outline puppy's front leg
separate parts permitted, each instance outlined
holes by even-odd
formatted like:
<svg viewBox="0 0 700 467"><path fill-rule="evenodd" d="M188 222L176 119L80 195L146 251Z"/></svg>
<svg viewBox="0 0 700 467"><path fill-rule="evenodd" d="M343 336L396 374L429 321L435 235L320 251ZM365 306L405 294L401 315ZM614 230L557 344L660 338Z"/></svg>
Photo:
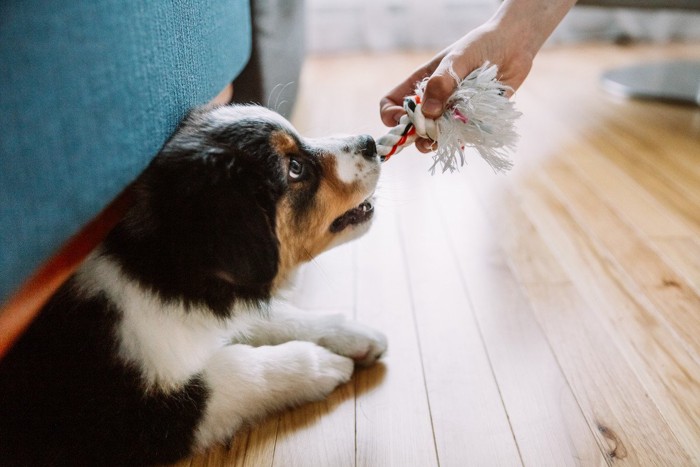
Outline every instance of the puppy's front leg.
<svg viewBox="0 0 700 467"><path fill-rule="evenodd" d="M227 346L216 353L207 364L202 376L210 393L205 413L197 432L197 448L203 449L215 443L229 440L237 429L246 423L255 421L274 411L312 401L323 399L339 385L348 381L352 374L354 366L352 360L335 354L313 343L296 341L274 346L253 347L239 344Z"/></svg>
<svg viewBox="0 0 700 467"><path fill-rule="evenodd" d="M387 348L387 339L382 333L354 321L349 320L342 314L327 315L302 311L284 302L275 302L266 318L260 317L249 322L250 332L246 342L252 345L268 345L277 344L294 340L301 340L315 343L332 351L337 354L351 358L360 365L365 366L370 365L383 355Z"/></svg>

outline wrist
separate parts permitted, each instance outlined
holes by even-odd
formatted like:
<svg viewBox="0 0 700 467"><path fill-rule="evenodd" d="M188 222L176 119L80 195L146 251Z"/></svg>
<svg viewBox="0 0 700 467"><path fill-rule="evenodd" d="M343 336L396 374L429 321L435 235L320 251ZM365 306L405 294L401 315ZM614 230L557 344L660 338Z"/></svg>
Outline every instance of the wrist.
<svg viewBox="0 0 700 467"><path fill-rule="evenodd" d="M575 0L505 0L488 23L503 36L504 45L515 52L520 56L532 60L559 23L574 4Z"/></svg>
<svg viewBox="0 0 700 467"><path fill-rule="evenodd" d="M534 58L543 43L531 20L520 15L516 15L511 11L501 9L488 21L489 27L498 38L498 41L509 59L513 59L514 57L535 59Z"/></svg>

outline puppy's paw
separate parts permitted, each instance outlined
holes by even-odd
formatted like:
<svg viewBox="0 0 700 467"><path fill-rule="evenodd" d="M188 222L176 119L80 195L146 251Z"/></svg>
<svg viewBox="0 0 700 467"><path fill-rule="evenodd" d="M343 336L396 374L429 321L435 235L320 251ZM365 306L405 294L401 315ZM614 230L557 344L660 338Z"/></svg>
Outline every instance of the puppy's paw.
<svg viewBox="0 0 700 467"><path fill-rule="evenodd" d="M387 348L387 339L385 335L380 332L356 322L345 320L344 316L340 315L327 328L327 333L318 341L320 345L338 354L352 359L357 364L361 366L369 366L376 362L385 352Z"/></svg>
<svg viewBox="0 0 700 467"><path fill-rule="evenodd" d="M349 381L352 375L354 368L353 360L334 353L325 348L309 342L294 341L279 346L289 348L297 357L295 362L299 369L299 374L301 378L298 382L303 399L310 400L315 400L324 398L333 391L336 387Z"/></svg>
<svg viewBox="0 0 700 467"><path fill-rule="evenodd" d="M338 355L322 347L317 346L317 355L318 361L316 370L317 374L316 379L319 385L326 388L328 392L333 391L336 387L349 381L354 370L354 365L352 360L344 356Z"/></svg>

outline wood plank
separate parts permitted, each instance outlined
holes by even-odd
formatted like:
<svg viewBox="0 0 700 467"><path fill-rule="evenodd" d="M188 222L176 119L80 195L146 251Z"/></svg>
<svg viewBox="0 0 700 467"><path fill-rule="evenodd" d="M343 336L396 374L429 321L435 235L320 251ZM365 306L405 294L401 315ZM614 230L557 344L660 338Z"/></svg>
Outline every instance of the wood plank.
<svg viewBox="0 0 700 467"><path fill-rule="evenodd" d="M547 170L547 178L558 190L562 199L567 203L567 208L590 237L600 242L601 246L610 256L610 260L616 262L629 278L621 278L643 293L654 304L656 309L677 335L681 336L685 344L694 355L700 356L700 342L697 338L700 333L700 297L638 236L636 232L618 218L615 214L589 187L577 182L576 176L562 166Z"/></svg>
<svg viewBox="0 0 700 467"><path fill-rule="evenodd" d="M602 339L610 343L617 341L606 335L605 330L598 329L595 323L588 324L593 311L581 298L577 291L569 284L556 283L544 285L528 282L526 286L536 307L545 307L536 309L546 333L550 333L558 340L563 329L556 331L556 324L552 322L552 318L563 319L562 314L572 314L568 317L573 323L563 326L567 332L573 332L584 323L576 322L585 320L587 331L576 339L565 338L551 343L586 413L592 428L605 427L599 434L599 442L606 442L606 452L611 455L614 445L607 445L606 437L621 442L624 447L623 439L614 434L615 430L610 431L610 426L600 422L596 413L597 407L620 403L633 395L641 401L646 401L645 388L639 387L638 382L634 381L635 375L615 350L607 349L594 342L586 342L590 339ZM570 352L579 353L576 357L591 363L608 367L612 372L602 376L600 367L595 373L597 378L605 377L609 378L608 382L597 384L586 380L582 375L591 370L580 369L582 362L576 363L570 362L562 352L564 346ZM610 407L604 410L612 414L633 417L636 411L635 402L630 408ZM636 431L645 427L628 425L628 432L626 436L636 439L656 436L648 430L643 436ZM648 409L656 427L665 423L661 415L657 413L653 403L648 403ZM624 369L626 376L622 378L629 387L620 394L609 395L621 390L617 377L618 366ZM548 305L542 297L553 293L558 296L556 305ZM637 459L628 459L630 465L635 465L642 460L654 465L643 453ZM663 456L656 460L662 464L676 465ZM571 372L582 371L581 380L577 379ZM687 459L683 453L680 459L687 465ZM667 436L673 439L673 434L666 428ZM553 257L549 257L553 265L557 264ZM547 278L543 277L542 283L546 283ZM542 251L547 251L542 244ZM577 311L577 306L584 307ZM611 359L616 361L607 364ZM576 306L572 304L581 302Z"/></svg>
<svg viewBox="0 0 700 467"><path fill-rule="evenodd" d="M354 419L355 415L354 384L349 382L335 390L326 400L305 405L294 410L288 411L281 415L275 448L273 466L311 467L325 465L353 465L355 456L355 434Z"/></svg>
<svg viewBox="0 0 700 467"><path fill-rule="evenodd" d="M487 352L474 316L472 306L461 282L460 273L452 251L447 246L449 240L442 229L438 212L429 198L430 186L441 181L437 178L429 176L424 170L413 170L410 165L417 168L426 162L409 156L394 164L407 166L402 180L420 194L416 202L398 209L400 237L406 262L422 355L426 381L440 465L518 465L522 463Z"/></svg>
<svg viewBox="0 0 700 467"><path fill-rule="evenodd" d="M655 243L668 262L687 284L693 288L696 294L700 294L700 238L695 237L693 238L682 238L664 239L656 240Z"/></svg>
<svg viewBox="0 0 700 467"><path fill-rule="evenodd" d="M269 418L254 426L240 432L234 439L234 443L229 455L226 460L228 465L234 464L237 467L271 467L273 463L276 442L279 424L279 416L274 415Z"/></svg>
<svg viewBox="0 0 700 467"><path fill-rule="evenodd" d="M663 157L659 157L654 153L646 152L648 141L633 143L626 139L616 139L613 129L603 126L599 126L599 133L587 133L587 140L605 153L608 157L630 174L641 184L650 190L654 191L661 200L674 210L678 212L700 229L700 212L697 208L700 204L700 194L697 190L699 180L689 172L668 162L673 159L668 153ZM661 146L655 146L657 150L662 151ZM613 125L608 121L605 125Z"/></svg>
<svg viewBox="0 0 700 467"><path fill-rule="evenodd" d="M654 305L638 289L622 286L614 265L607 254L599 254L586 233L571 219L563 205L558 205L546 188L531 192L532 183L512 183L515 193L506 204L521 204L538 228L587 301L591 303L612 335L618 334L626 357L686 450L698 463L698 413L698 371L696 354L689 354L678 341L677 337L659 319ZM538 174L548 173L550 166L570 168L576 174L561 184L563 190L580 183L579 178L601 198L650 248L653 255L669 258L670 247L680 240L692 238L697 230L650 192L607 158L607 146L603 140L596 146L589 144L586 133L579 130L587 125L563 110L558 115L542 107L542 100L552 87L538 80L537 97L523 93L520 100L530 120L525 122L526 132L520 153L525 161L536 161L520 173L527 173L519 179L536 180ZM687 257L682 267L677 259L668 263L674 272L686 279L699 271ZM681 109L672 113L685 116L683 124L687 126L689 109ZM578 108L575 96L569 105ZM661 139L676 138L673 132ZM625 115L619 119L627 121L632 117ZM667 303L672 307L677 302L672 299ZM667 132L675 128L667 124ZM659 246L662 241L667 242L665 246Z"/></svg>
<svg viewBox="0 0 700 467"><path fill-rule="evenodd" d="M590 304L601 324L615 339L624 356L642 382L646 391L659 408L686 449L696 460L700 458L700 446L696 443L700 436L700 383L698 379L700 368L696 360L687 351L677 338L660 320L651 303L630 292L617 281L615 270L605 255L601 255L596 247L568 213L565 207L541 182L531 180L527 187L519 187L517 192L523 208L538 226L544 240L558 260L559 264L569 272L576 287ZM510 196L508 202L510 206L519 204Z"/></svg>
<svg viewBox="0 0 700 467"><path fill-rule="evenodd" d="M619 462L624 459L623 465L651 464L691 465L691 458L683 448L652 401L648 400L646 391L630 366L616 346L616 340L605 326L601 327L593 308L586 302L573 284L559 281L550 282L550 275L543 275L538 282L523 282L538 320L571 386L591 429L610 460ZM501 227L495 229L499 237L519 235L519 231L510 227L504 221L519 203L508 195L505 184L480 182L479 177L470 173L470 184L477 189L481 203L488 208L491 225ZM555 271L563 266L538 236L529 236L528 247ZM647 452L649 443L658 443L657 435L666 438L663 444L670 443L676 447L655 455L655 461L648 457L652 453ZM515 271L519 271L520 265L513 260L518 258L506 251ZM648 423L660 430L657 434L648 428ZM516 245L514 241L503 241L503 245ZM640 418L647 418L647 422L638 423ZM596 374L594 379L584 376ZM616 382L625 381L624 387ZM630 449L630 443L634 443L634 449Z"/></svg>
<svg viewBox="0 0 700 467"><path fill-rule="evenodd" d="M404 257L401 251L395 210L383 209L379 204L373 226L369 234L357 243L357 302L356 316L359 321L386 333L389 344L388 352L378 366L358 372L355 377L357 394L356 423L356 466L437 466L438 462L421 360L421 349L416 330Z"/></svg>
<svg viewBox="0 0 700 467"><path fill-rule="evenodd" d="M586 181L588 186L594 188L596 192L614 211L617 216L632 227L656 253L664 258L666 263L692 287L696 293L700 293L700 245L697 240L700 235L700 230L666 208L627 175L598 152L582 143L577 151L567 151L561 155L566 164L576 171L577 176ZM700 154L700 141L697 150Z"/></svg>
<svg viewBox="0 0 700 467"><path fill-rule="evenodd" d="M471 195L463 177L454 178L463 178L455 183L441 183L438 187L436 204L441 207L442 228L449 233L451 247L460 266L461 276L469 294L518 446L525 465L605 465L606 461L593 435L546 339L534 317L531 306L513 275L498 241L505 240L503 236L494 234L494 230ZM509 211L498 218L505 223L501 228L521 234L507 239L512 252L529 251L529 256L519 255L517 260L529 281L538 281L544 275L556 283L566 281L563 271L553 271L540 260L531 261L534 250L530 243L537 233L524 217Z"/></svg>
<svg viewBox="0 0 700 467"><path fill-rule="evenodd" d="M648 398L632 370L622 358L613 338L593 322L580 317L592 316L593 311L571 284L530 284L527 288L540 324L546 333L581 407L601 446L607 446L605 452L610 461L618 465L661 465L690 466L695 464L669 429L663 416Z"/></svg>
<svg viewBox="0 0 700 467"><path fill-rule="evenodd" d="M325 312L341 312L351 316L355 306L353 268L352 262L353 252L352 245L342 245L321 255L303 266L299 271L297 281L288 293L290 302L305 310Z"/></svg>
<svg viewBox="0 0 700 467"><path fill-rule="evenodd" d="M606 61L607 67L622 66L624 60L642 60L643 55L655 60L662 54L683 57L683 51L669 49L662 53L660 48L640 48L640 55L621 50L609 50L607 54L601 54L594 66L584 60L569 63L567 67L559 67L557 59L564 60L573 51L563 48L553 51L552 59L535 67L528 81L527 91L534 95L533 100L540 103L546 102L546 112L542 112L543 122L536 124L544 128L557 121L547 134L548 139L564 127L582 135L581 144L592 145L597 151L624 171L672 212L683 216L700 233L700 176L697 155L700 148L700 128L697 124L699 109L691 107L675 107L660 103L613 99L596 86ZM567 87L566 98L558 101L551 99L552 86L557 82L577 82L577 86ZM696 55L700 45L694 44L687 49L685 58ZM594 49L582 47L578 50L588 49L594 54ZM613 63L618 57L620 63Z"/></svg>
<svg viewBox="0 0 700 467"><path fill-rule="evenodd" d="M588 182L588 186L594 187L598 195L607 202L617 215L647 239L650 246L667 260L668 265L681 275L697 293L700 270L697 238L700 234L700 229L666 206L608 158L605 146L596 148L584 138L576 138L579 123L573 119L565 120L558 118L547 112L538 112L536 119L526 120L521 151L554 152L559 163L567 165L576 171L577 175ZM663 112L664 118L653 118L645 109L637 109L635 120L644 119L643 124L634 125L640 128L660 127L675 136L659 135L658 139L667 142L675 158L696 159L700 151L700 138L694 138L692 131L683 131L683 127L688 125L696 111L685 107L663 106L655 109ZM529 93L525 93L520 100L526 108L538 109L540 102ZM551 135L543 145L540 137L528 138L530 134L536 135L542 126L548 128ZM693 165L700 168L695 159ZM527 159L531 158L533 154L527 154Z"/></svg>
<svg viewBox="0 0 700 467"><path fill-rule="evenodd" d="M628 111L630 119L621 119L608 109L607 113L599 112L603 117L602 124L596 128L602 137L613 140L626 155L631 160L648 164L656 170L657 174L675 181L679 190L688 194L695 200L698 194L697 185L699 172L697 162L693 163L688 156L691 146L697 149L698 145L697 140L700 136L700 128L694 128L690 122L670 130L676 132L678 137L671 139L667 137L669 130L655 124L647 118L653 115L654 119L662 118L662 114L669 112L666 105L659 103L647 103L646 112L634 113Z"/></svg>
<svg viewBox="0 0 700 467"><path fill-rule="evenodd" d="M696 231L693 226L680 217L671 212L653 196L645 190L624 171L608 159L605 154L583 142L573 151L562 151L562 159L566 160L567 165L576 169L577 176L587 181L589 186L594 186L597 193L613 207L617 215L648 237L653 239L666 238L692 237L698 234L700 230Z"/></svg>
<svg viewBox="0 0 700 467"><path fill-rule="evenodd" d="M205 452L184 460L174 465L173 467L211 467L215 466L256 467L272 467L280 415L274 415L252 427L244 428L237 432L229 445L223 445L215 446Z"/></svg>
<svg viewBox="0 0 700 467"><path fill-rule="evenodd" d="M282 466L353 465L355 456L355 388L352 382L338 388L326 400L310 404L285 412L279 416L279 428L276 434L276 439L273 466ZM299 279L299 283L290 294L290 300L296 305L312 313L333 313L342 312L351 318L355 305L355 290L352 245L343 245L321 255L304 266ZM324 443L319 443L318 439L323 439Z"/></svg>

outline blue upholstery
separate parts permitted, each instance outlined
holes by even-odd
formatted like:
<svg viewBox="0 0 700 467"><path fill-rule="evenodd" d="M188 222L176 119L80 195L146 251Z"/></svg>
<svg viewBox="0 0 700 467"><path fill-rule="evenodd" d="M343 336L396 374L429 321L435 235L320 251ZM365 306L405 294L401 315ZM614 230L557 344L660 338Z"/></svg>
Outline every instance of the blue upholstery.
<svg viewBox="0 0 700 467"><path fill-rule="evenodd" d="M175 0L161 1L125 0L1 0L0 15L0 304L34 269L133 180L160 148L188 107L207 102L235 78L249 58L251 39L250 10L248 0Z"/></svg>

